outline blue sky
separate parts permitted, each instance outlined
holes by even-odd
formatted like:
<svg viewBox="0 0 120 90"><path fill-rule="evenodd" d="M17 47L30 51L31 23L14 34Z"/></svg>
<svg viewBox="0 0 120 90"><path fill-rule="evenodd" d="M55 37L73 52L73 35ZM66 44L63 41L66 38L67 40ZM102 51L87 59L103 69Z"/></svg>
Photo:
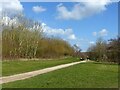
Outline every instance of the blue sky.
<svg viewBox="0 0 120 90"><path fill-rule="evenodd" d="M45 35L49 36L53 36L61 38L67 41L72 45L76 44L83 50L81 51L86 51L89 46L95 44L96 39L99 37L101 37L105 39L106 40L117 37L118 32L118 4L117 2L113 2L110 0L94 0L87 2L21 2L18 0L14 0L6 3L2 3L3 6L1 7L0 5L0 14L1 12L1 10L6 11L8 11L8 15L12 13L13 14L20 12L21 12L27 17L36 21L38 21L41 23L44 30ZM0 3L1 5L1 1Z"/></svg>
<svg viewBox="0 0 120 90"><path fill-rule="evenodd" d="M84 17L80 16L83 18L78 17L77 19L73 17L68 15L68 17L64 17L64 14L62 17L60 16L62 12L63 11L58 11L57 7L59 6L59 8L64 7L66 8L68 12L72 12L73 9L75 5L79 4L78 3L70 2L65 2L61 3L57 2L33 2L24 2L20 3L22 4L24 9L23 11L25 15L26 16L42 23L44 23L48 28L49 26L51 30L52 29L56 30L56 32L60 30L58 29L61 29L65 31L67 29L71 29L71 40L69 37L69 40L66 36L62 35L57 35L60 33L54 33L54 32L50 35L55 35L60 37L66 40L71 44L76 44L83 50L81 51L86 51L89 46L89 45L94 44L96 40L98 37L102 37L106 40L116 37L118 32L118 3L112 3L108 5L105 6L105 11L104 9L102 10L101 8L100 12L97 12L97 10L95 10L92 12L94 13ZM38 10L34 10L33 7L38 7ZM89 13L90 12L86 13L89 14ZM66 9L61 9L64 10ZM67 31L66 32L67 34Z"/></svg>

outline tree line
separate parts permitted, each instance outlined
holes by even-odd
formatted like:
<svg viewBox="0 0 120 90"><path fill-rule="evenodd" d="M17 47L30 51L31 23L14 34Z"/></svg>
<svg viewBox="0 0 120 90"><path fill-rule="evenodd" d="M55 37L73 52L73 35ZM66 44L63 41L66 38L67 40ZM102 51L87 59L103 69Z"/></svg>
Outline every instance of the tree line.
<svg viewBox="0 0 120 90"><path fill-rule="evenodd" d="M98 41L97 39L96 44L89 47L87 52L90 59L97 61L108 62L112 62L119 63L120 61L119 62L120 58L120 37L116 37L118 38L111 39L107 41L103 40L102 38L98 38Z"/></svg>
<svg viewBox="0 0 120 90"><path fill-rule="evenodd" d="M2 58L4 59L8 59L25 58L52 58L66 56L70 56L74 53L74 49L68 42L56 37L46 37L42 31L43 31L41 25L42 24L36 23L30 25L32 26L30 29L29 25L30 26L28 22L26 24L26 21L30 21L25 19L23 23L17 26L17 27L13 25L9 26L4 26L2 32ZM34 28L37 27L39 28Z"/></svg>
<svg viewBox="0 0 120 90"><path fill-rule="evenodd" d="M2 49L2 56L3 60L6 59L13 60L11 59L25 58L29 58L27 59L34 58L52 58L68 56L72 56L86 59L87 58L91 59L91 60L107 62L113 62L118 63L120 59L120 37L114 38L116 39L111 39L107 41L103 40L102 38L98 38L95 45L90 46L87 51L88 52L81 52L81 50L76 44L73 46L72 46L66 41L62 39L55 37L48 37L44 34L43 29L41 24L32 20L28 19L25 17L18 17L20 24L16 25L12 24L8 22L8 24L6 27L3 23L2 28L3 28L2 33L2 46L0 46Z"/></svg>

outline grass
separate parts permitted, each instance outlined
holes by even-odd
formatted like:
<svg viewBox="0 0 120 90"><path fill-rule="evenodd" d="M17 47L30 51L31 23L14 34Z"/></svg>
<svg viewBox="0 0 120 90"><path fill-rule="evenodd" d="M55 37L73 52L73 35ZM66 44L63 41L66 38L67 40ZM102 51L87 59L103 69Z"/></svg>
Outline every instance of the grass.
<svg viewBox="0 0 120 90"><path fill-rule="evenodd" d="M17 81L5 84L3 84L3 88L117 88L118 86L118 65L114 64L110 65L111 64L92 63L82 63L77 65L76 65L66 68L58 70L44 74L24 80Z"/></svg>
<svg viewBox="0 0 120 90"><path fill-rule="evenodd" d="M16 74L22 73L35 70L41 69L49 67L58 65L72 62L79 61L79 59L71 57L63 59L59 60L61 59L55 60L41 60L33 61L35 60L27 61L3 61L2 64L2 75L5 76Z"/></svg>

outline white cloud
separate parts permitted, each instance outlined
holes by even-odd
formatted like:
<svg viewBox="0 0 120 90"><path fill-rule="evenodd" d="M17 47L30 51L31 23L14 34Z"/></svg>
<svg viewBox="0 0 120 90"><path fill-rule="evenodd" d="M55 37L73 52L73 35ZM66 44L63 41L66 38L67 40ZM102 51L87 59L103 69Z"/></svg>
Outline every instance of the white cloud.
<svg viewBox="0 0 120 90"><path fill-rule="evenodd" d="M69 36L68 39L73 40L77 39L76 38L74 34L73 34Z"/></svg>
<svg viewBox="0 0 120 90"><path fill-rule="evenodd" d="M96 36L97 34L97 32L93 32L93 36Z"/></svg>
<svg viewBox="0 0 120 90"><path fill-rule="evenodd" d="M108 35L108 31L105 29L100 30L102 31L97 32L93 32L93 36L107 36Z"/></svg>
<svg viewBox="0 0 120 90"><path fill-rule="evenodd" d="M107 36L108 35L108 31L106 29L102 29L99 33L100 36Z"/></svg>
<svg viewBox="0 0 120 90"><path fill-rule="evenodd" d="M68 28L70 29L63 29L57 28L59 29L55 28L52 28L48 26L44 23L42 23L43 32L46 34L48 35L46 36L50 36L61 37L63 39L67 40L67 39L71 40L75 40L76 38L75 34L74 34L72 29Z"/></svg>
<svg viewBox="0 0 120 90"><path fill-rule="evenodd" d="M2 2L0 2L0 15L6 14L4 15L10 15L20 13L23 11L23 7L19 0L5 0Z"/></svg>
<svg viewBox="0 0 120 90"><path fill-rule="evenodd" d="M38 13L46 11L46 9L41 6L35 6L31 9L35 12Z"/></svg>
<svg viewBox="0 0 120 90"><path fill-rule="evenodd" d="M57 18L59 19L63 19L67 20L71 19L76 20L82 19L93 15L101 12L106 10L106 5L107 5L112 1L110 0L91 0L93 1L88 0L85 2L78 3L73 6L71 10L68 10L67 6L66 8L61 2L58 6L57 4L57 10L58 14Z"/></svg>
<svg viewBox="0 0 120 90"><path fill-rule="evenodd" d="M92 45L96 43L93 41L88 42Z"/></svg>
<svg viewBox="0 0 120 90"><path fill-rule="evenodd" d="M44 23L41 24L43 27L47 25Z"/></svg>

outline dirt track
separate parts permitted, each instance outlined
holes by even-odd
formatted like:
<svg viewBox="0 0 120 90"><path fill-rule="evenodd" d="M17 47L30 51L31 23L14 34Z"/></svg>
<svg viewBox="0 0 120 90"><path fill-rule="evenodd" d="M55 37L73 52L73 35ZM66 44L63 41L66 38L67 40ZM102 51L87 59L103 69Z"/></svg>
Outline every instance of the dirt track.
<svg viewBox="0 0 120 90"><path fill-rule="evenodd" d="M9 76L1 77L0 80L0 84L11 82L19 80L21 80L29 78L42 74L56 70L67 67L81 63L85 63L87 61L78 61L80 62L75 62L61 65L56 66L43 69L29 72L18 74Z"/></svg>

